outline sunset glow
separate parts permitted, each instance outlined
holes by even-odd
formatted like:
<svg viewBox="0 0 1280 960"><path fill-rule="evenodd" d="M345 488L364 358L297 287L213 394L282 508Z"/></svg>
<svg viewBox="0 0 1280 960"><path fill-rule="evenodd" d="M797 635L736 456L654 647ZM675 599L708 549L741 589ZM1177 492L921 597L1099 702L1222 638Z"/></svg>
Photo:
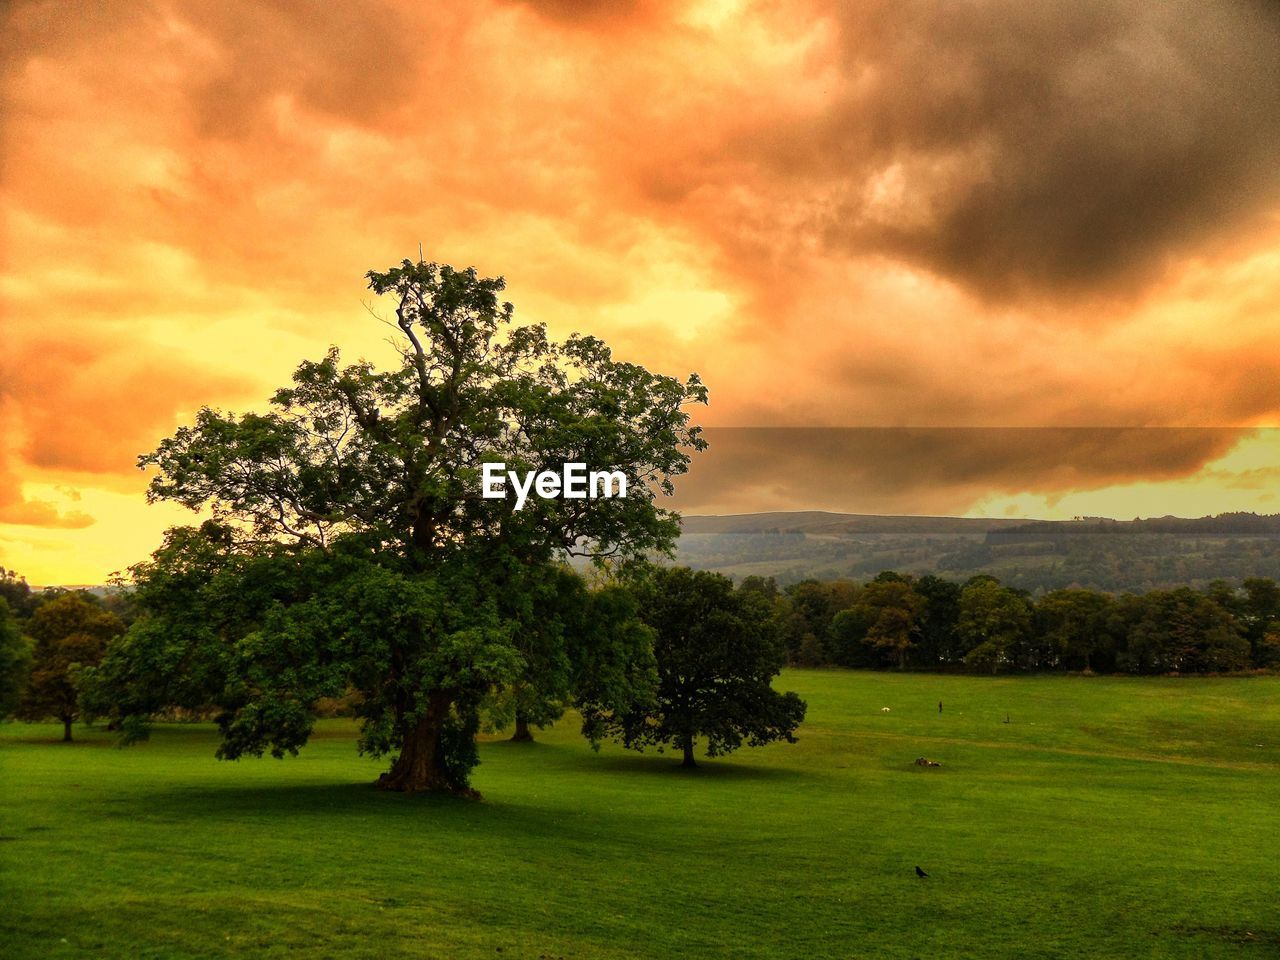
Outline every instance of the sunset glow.
<svg viewBox="0 0 1280 960"><path fill-rule="evenodd" d="M202 406L258 408L298 363L336 343L348 358L390 356L363 274L418 255L505 276L518 319L602 336L619 356L676 376L697 370L711 391L700 421L712 428L1222 427L1194 447L1129 443L1126 461L1066 473L1025 458L978 467L942 443L927 488L841 467L820 496L793 477L808 468L801 438L755 451L763 472L731 489L692 473L677 505L691 513L794 509L1048 517L1277 512L1280 439L1259 427L1280 425L1280 17L1274 4L1107 2L1078 9L1027 3L620 2L545 1L429 4L16 2L3 15L3 259L0 264L0 562L37 583L96 583L154 550L164 529L192 515L171 505L146 505L136 460Z"/></svg>

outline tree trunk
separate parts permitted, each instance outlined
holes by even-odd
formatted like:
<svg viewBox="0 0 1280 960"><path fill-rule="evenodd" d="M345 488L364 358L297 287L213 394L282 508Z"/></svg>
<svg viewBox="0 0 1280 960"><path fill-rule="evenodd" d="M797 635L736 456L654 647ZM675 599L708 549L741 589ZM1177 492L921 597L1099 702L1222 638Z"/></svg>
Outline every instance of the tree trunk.
<svg viewBox="0 0 1280 960"><path fill-rule="evenodd" d="M69 717L63 717L64 731L63 742L72 742L72 726L73 720Z"/></svg>
<svg viewBox="0 0 1280 960"><path fill-rule="evenodd" d="M428 696L428 708L409 732L405 734L399 755L389 771L380 777L377 784L381 789L406 792L437 792L480 798L476 791L453 781L443 765L440 747L440 735L448 718L451 701L448 695L440 691L432 691Z"/></svg>
<svg viewBox="0 0 1280 960"><path fill-rule="evenodd" d="M527 716L517 711L515 719L515 731L510 739L514 742L533 742L534 738L531 731Z"/></svg>
<svg viewBox="0 0 1280 960"><path fill-rule="evenodd" d="M682 767L687 768L693 768L697 766L694 756L693 747L693 736L685 737L682 744L683 750L683 758Z"/></svg>

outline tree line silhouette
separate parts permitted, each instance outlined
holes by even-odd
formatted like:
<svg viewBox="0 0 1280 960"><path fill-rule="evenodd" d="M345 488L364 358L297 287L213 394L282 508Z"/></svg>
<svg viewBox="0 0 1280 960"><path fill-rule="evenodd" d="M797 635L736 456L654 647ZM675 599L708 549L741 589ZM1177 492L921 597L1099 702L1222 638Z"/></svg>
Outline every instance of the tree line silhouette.
<svg viewBox="0 0 1280 960"><path fill-rule="evenodd" d="M867 582L805 580L781 589L773 579L747 576L737 588L768 599L793 665L886 669L959 670L983 672L1082 671L1137 674L1226 673L1275 668L1280 662L1280 586L1270 578L1250 577L1237 586L1217 579L1201 590L1186 586L1120 594L1080 588L1056 589L1037 597L983 573L960 583L931 574L917 577L886 570Z"/></svg>

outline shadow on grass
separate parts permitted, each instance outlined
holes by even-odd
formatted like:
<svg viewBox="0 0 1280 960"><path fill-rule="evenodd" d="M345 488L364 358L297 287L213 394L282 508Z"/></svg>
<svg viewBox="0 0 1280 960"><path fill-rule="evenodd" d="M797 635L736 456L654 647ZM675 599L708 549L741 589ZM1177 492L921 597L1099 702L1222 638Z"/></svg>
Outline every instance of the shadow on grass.
<svg viewBox="0 0 1280 960"><path fill-rule="evenodd" d="M73 733L73 741L63 741L63 730L61 724L20 724L13 730L0 729L0 747L7 745L22 745L115 748L120 746L120 734L100 724L76 724ZM210 742L210 753L216 746L216 730L212 724L200 722L182 723L165 723L157 722L150 727L151 736L130 746L135 748L206 740Z"/></svg>
<svg viewBox="0 0 1280 960"><path fill-rule="evenodd" d="M580 762L579 767L585 773L598 773L632 775L657 776L694 781L775 781L805 778L807 774L803 771L790 768L737 763L723 759L699 759L696 768L683 767L677 755L648 753L632 755L612 755L593 757Z"/></svg>
<svg viewBox="0 0 1280 960"><path fill-rule="evenodd" d="M0 738L0 747L12 745L52 747L63 748L69 750L114 748L117 744L114 734L99 735L89 734L77 736L71 741L64 741L60 732L55 736L25 735Z"/></svg>
<svg viewBox="0 0 1280 960"><path fill-rule="evenodd" d="M469 817L483 816L485 804L461 798L435 794L407 794L380 790L370 781L351 783L272 784L183 786L149 790L122 798L120 803L144 812L145 817L168 821L223 819L243 821L259 818L326 817L345 815L394 819L419 816L423 812Z"/></svg>
<svg viewBox="0 0 1280 960"><path fill-rule="evenodd" d="M600 836L625 835L650 814L630 807L607 811L596 809L589 818L573 816L579 810L573 791L542 799L494 787L482 802L437 794L406 794L379 790L371 781L340 783L209 785L199 787L154 785L101 805L106 813L158 824L229 824L255 831L265 824L291 824L309 831L318 823L339 821L396 835L425 839L432 835L487 836L491 842L502 844L516 837L554 839L558 842L598 843ZM691 770L681 768L677 760L663 756L616 756L583 758L579 752L573 773L598 785L608 776L614 786L625 791L629 781L641 776L647 788L668 781L675 792L662 791L668 802L698 796L697 784L765 783L806 776L800 772L711 761ZM543 751L550 756L561 751L548 744ZM665 810L653 809L652 817L666 817Z"/></svg>
<svg viewBox="0 0 1280 960"><path fill-rule="evenodd" d="M600 811L590 818L570 816L575 808L562 802L541 803L524 798L506 798L495 793L493 799L480 801L435 794L410 794L382 791L369 783L325 784L158 790L132 796L122 810L138 820L159 825L186 825L203 830L212 824L229 825L251 832L267 828L274 833L287 824L309 833L318 826L340 823L372 836L401 837L406 842L430 842L432 837L485 838L487 843L501 845L535 839L559 843L595 843L601 835L624 834L634 826L634 816Z"/></svg>
<svg viewBox="0 0 1280 960"><path fill-rule="evenodd" d="M540 768L586 776L604 774L670 778L674 780L706 780L773 781L808 777L807 771L782 767L740 763L724 758L699 758L697 767L683 768L679 752L659 753L652 748L643 752L607 753L598 754L582 750L580 746L545 741L517 742L505 739L497 741L480 741L486 755L495 760L535 757Z"/></svg>

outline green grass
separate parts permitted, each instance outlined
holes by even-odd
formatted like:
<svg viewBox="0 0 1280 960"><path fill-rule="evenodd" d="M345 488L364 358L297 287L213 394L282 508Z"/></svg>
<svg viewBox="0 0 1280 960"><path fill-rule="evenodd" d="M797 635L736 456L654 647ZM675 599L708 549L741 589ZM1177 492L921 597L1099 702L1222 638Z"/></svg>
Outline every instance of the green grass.
<svg viewBox="0 0 1280 960"><path fill-rule="evenodd" d="M145 746L115 750L106 734L77 728L81 742L63 745L54 726L0 726L0 955L7 959L71 957L313 957L568 958L1259 957L1280 955L1280 678L1227 679L989 678L790 670L781 681L810 702L799 744L744 751L685 773L669 755L590 750L566 720L533 745L485 742L475 780L485 802L382 794L368 786L383 764L356 756L350 723L326 720L299 758L218 763L209 726L164 725ZM921 754L943 762L938 770L912 766Z"/></svg>

